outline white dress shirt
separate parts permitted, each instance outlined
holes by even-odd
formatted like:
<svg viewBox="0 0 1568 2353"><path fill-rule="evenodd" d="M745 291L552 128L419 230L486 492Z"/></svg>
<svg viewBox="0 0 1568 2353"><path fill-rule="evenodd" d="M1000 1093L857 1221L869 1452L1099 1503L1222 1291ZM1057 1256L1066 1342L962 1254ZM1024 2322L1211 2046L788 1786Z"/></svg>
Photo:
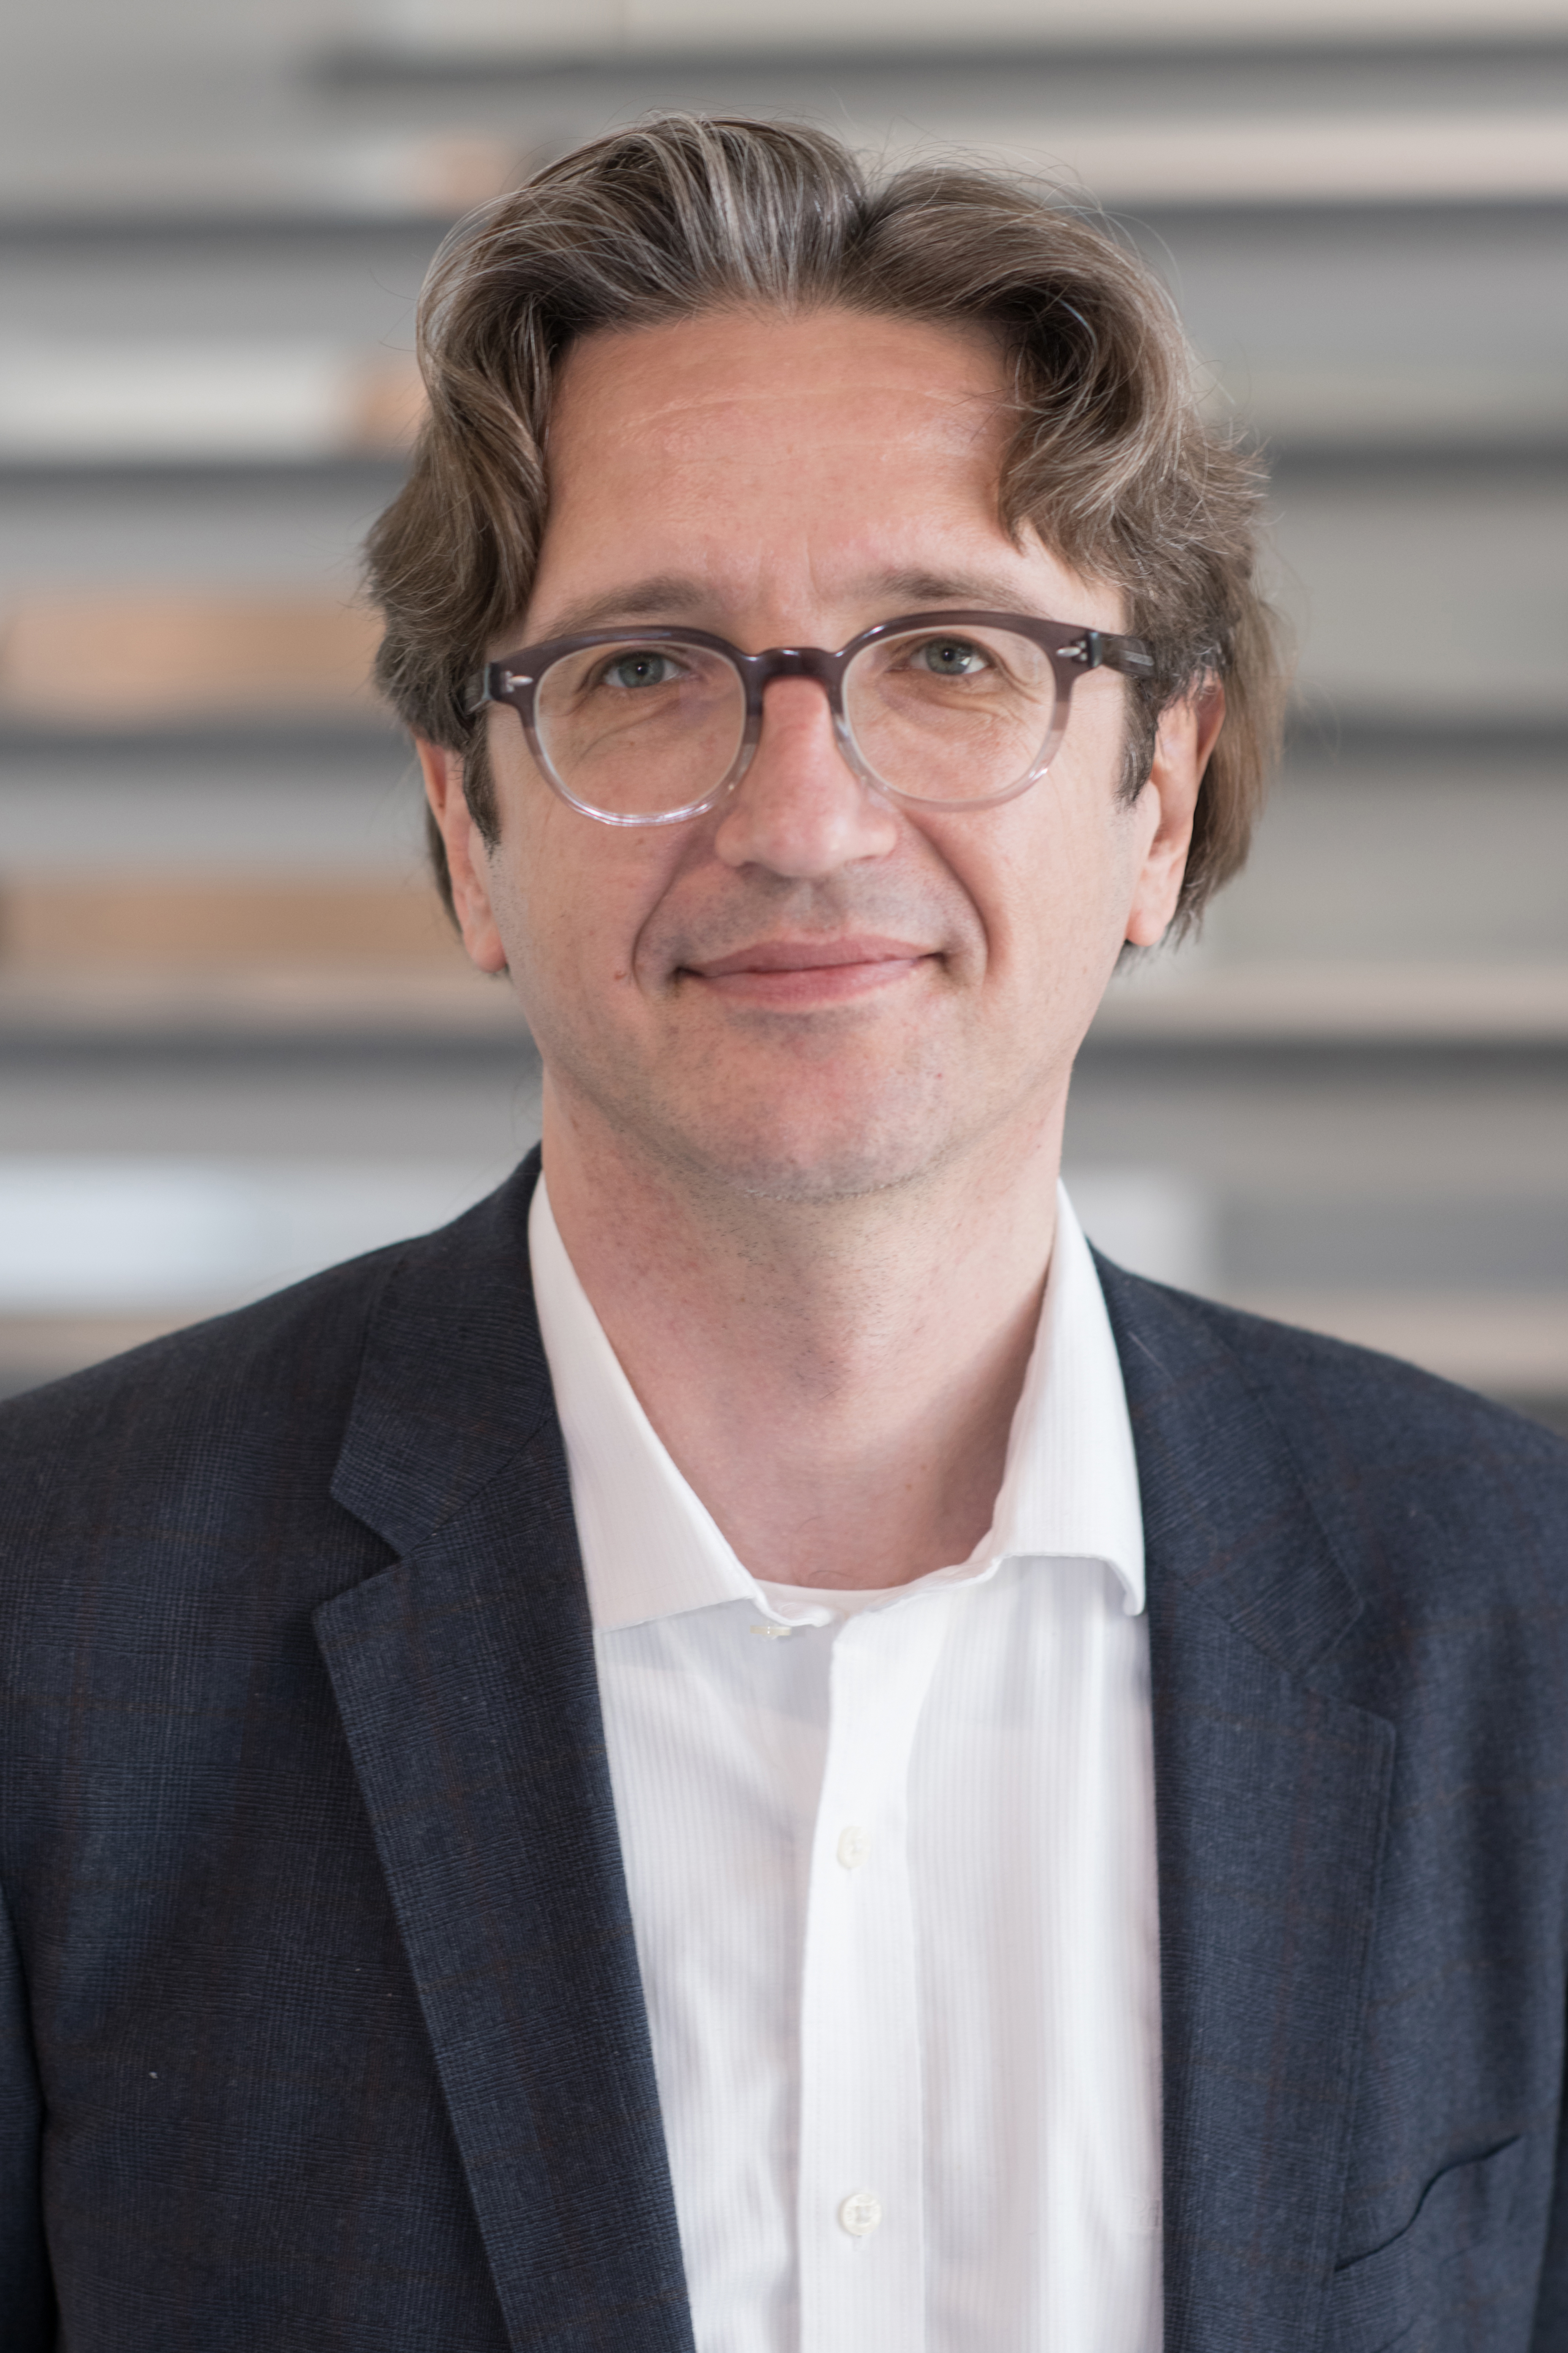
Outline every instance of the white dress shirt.
<svg viewBox="0 0 1568 2353"><path fill-rule="evenodd" d="M1157 1925L1142 1530L1133 1449L1119 1363L1093 1262L1064 1191L1037 1338L1014 1420L992 1528L967 1561L887 1592L805 1590L760 1583L747 1572L649 1426L568 1260L541 1181L529 1228L540 1321L564 1437L593 1621L608 1754L699 2353L1159 2353L1161 2276Z"/></svg>

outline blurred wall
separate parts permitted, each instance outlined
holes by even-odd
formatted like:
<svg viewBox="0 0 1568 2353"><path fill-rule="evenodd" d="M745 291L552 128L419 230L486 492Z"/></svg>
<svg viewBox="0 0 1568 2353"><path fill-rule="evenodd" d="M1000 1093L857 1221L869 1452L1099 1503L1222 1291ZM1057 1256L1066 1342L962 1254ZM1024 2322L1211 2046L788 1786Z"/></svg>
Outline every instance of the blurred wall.
<svg viewBox="0 0 1568 2353"><path fill-rule="evenodd" d="M363 691L369 626L353 601L356 542L396 484L418 398L410 357L413 302L434 245L460 211L584 135L661 104L810 115L881 154L942 144L1058 173L1104 199L1169 280L1212 375L1214 402L1262 436L1275 457L1279 588L1303 649L1289 759L1250 870L1192 948L1118 984L1083 1057L1069 1133L1069 1172L1091 1232L1134 1265L1415 1357L1559 1420L1568 1415L1568 6L1104 0L1094 12L994 0L718 7L707 0L138 0L118 8L59 0L15 22L0 101L0 1364L12 1388L447 1215L498 1178L537 1129L537 1068L503 992L467 971L422 881L411 763Z"/></svg>

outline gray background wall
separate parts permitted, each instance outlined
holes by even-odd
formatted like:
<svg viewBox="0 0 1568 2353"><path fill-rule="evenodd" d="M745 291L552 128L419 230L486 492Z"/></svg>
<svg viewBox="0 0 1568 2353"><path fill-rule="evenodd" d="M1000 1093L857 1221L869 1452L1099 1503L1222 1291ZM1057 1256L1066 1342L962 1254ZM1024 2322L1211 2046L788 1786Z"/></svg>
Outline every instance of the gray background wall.
<svg viewBox="0 0 1568 2353"><path fill-rule="evenodd" d="M504 998L461 965L423 892L408 756L359 692L365 639L353 603L356 541L399 479L415 295L434 245L461 209L585 134L663 103L807 114L882 154L942 145L1057 172L1104 199L1172 284L1225 407L1272 449L1279 589L1302 648L1289 757L1248 874L1218 906L1200 943L1118 985L1083 1056L1069 1131L1069 1169L1091 1232L1145 1269L1398 1351L1560 1419L1568 1419L1568 7L1154 5L751 6L646 0L561 12L497 1L97 5L58 0L11 25L0 118L0 1377L12 1388L446 1215L498 1177L535 1129L538 1074Z"/></svg>

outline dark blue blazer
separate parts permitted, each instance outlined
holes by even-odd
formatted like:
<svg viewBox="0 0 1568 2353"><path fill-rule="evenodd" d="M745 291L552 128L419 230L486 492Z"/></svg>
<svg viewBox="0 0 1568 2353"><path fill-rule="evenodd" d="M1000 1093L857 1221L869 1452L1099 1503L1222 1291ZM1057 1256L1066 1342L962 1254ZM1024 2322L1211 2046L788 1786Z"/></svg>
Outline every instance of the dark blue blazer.
<svg viewBox="0 0 1568 2353"><path fill-rule="evenodd" d="M11 2353L689 2353L690 2323L611 1795L563 1452L528 1282L530 1165L454 1226L16 1401L0 1415L0 2348ZM1539 1429L1404 1366L1188 1298L1102 1268L1132 1408L1147 1526L1162 1937L1167 2353L1566 2353L1568 2204L1561 2151L1568 1887L1568 1451Z"/></svg>

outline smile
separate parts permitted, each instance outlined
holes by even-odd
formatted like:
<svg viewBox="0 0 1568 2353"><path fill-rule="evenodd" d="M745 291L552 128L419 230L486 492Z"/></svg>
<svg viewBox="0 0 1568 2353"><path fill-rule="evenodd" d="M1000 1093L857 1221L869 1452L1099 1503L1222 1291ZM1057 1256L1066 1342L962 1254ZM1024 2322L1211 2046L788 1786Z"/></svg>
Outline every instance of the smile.
<svg viewBox="0 0 1568 2353"><path fill-rule="evenodd" d="M805 1008L845 1001L893 987L934 959L934 952L907 942L878 937L849 937L828 940L771 941L753 944L722 957L682 966L679 976L701 982L726 998L776 1008Z"/></svg>

